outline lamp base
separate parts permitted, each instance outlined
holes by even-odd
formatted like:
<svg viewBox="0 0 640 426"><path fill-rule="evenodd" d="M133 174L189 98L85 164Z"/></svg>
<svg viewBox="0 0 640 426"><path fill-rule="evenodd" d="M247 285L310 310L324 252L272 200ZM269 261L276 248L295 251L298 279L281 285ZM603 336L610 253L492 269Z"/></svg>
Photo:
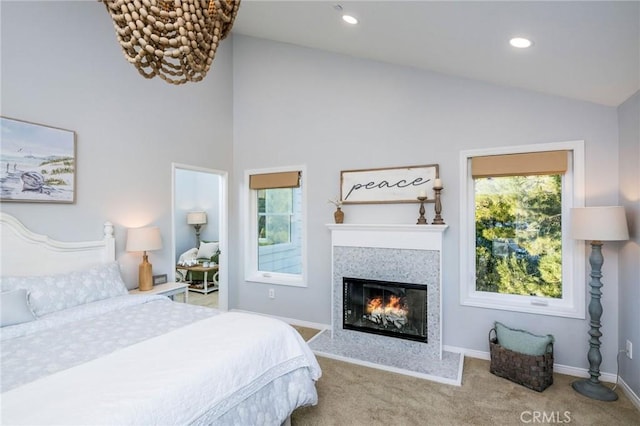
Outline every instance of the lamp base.
<svg viewBox="0 0 640 426"><path fill-rule="evenodd" d="M143 258L143 262L139 266L139 291L148 291L153 289L152 272L152 265L148 261L148 257L145 251Z"/></svg>
<svg viewBox="0 0 640 426"><path fill-rule="evenodd" d="M575 381L572 384L573 389L577 392L581 394L590 398L602 401L614 401L618 399L618 395L612 390L606 386L601 383L594 383L588 379L581 380Z"/></svg>

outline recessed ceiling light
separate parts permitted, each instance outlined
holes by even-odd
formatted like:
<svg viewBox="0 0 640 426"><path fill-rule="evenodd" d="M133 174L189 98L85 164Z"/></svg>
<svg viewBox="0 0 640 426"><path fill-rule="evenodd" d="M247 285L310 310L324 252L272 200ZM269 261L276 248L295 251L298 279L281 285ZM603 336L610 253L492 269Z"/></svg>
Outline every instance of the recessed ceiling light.
<svg viewBox="0 0 640 426"><path fill-rule="evenodd" d="M348 23L354 25L358 23L358 20L354 17L350 15L346 15L346 14L342 16L342 18L343 20Z"/></svg>
<svg viewBox="0 0 640 426"><path fill-rule="evenodd" d="M520 37L515 37L510 39L509 43L514 47L519 48L526 48L531 47L533 43L529 39Z"/></svg>

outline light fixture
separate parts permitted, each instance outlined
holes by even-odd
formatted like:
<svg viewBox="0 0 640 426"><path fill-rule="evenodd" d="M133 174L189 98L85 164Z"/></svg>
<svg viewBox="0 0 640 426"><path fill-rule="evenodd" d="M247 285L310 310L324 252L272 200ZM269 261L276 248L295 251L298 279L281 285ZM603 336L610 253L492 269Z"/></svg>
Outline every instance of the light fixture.
<svg viewBox="0 0 640 426"><path fill-rule="evenodd" d="M205 77L213 61L218 45L230 33L240 4L239 0L101 0L104 3L113 21L117 37L127 60L135 66L140 74L147 78L159 77L171 84L180 84L200 81Z"/></svg>
<svg viewBox="0 0 640 426"><path fill-rule="evenodd" d="M521 49L530 47L533 44L532 41L526 38L520 37L514 37L509 40L510 45L517 48L521 48Z"/></svg>
<svg viewBox="0 0 640 426"><path fill-rule="evenodd" d="M590 348L587 356L590 366L589 370L590 378L576 381L572 383L573 389L579 393L593 399L605 401L616 401L618 397L615 391L604 385L599 381L600 373L599 369L602 359L600 351L600 332L602 311L601 298L601 268L604 260L602 254L602 241L616 241L625 240L629 238L624 208L619 206L609 206L605 207L598 207L576 208L571 209L571 229L570 234L573 239L591 241L591 253L589 259L591 267L591 280L589 284L591 288L591 299L589 305L590 322L589 341Z"/></svg>
<svg viewBox="0 0 640 426"><path fill-rule="evenodd" d="M202 211L195 211L187 213L187 224L193 225L196 231L197 244L196 247L199 247L200 243L200 230L202 225L207 223L207 217L206 212Z"/></svg>
<svg viewBox="0 0 640 426"><path fill-rule="evenodd" d="M142 228L132 228L128 229L127 236L126 251L131 252L143 252L143 260L139 267L139 275L138 279L140 291L147 291L153 289L152 274L152 265L148 261L147 251L158 250L162 248L162 242L160 232L158 227L144 227Z"/></svg>
<svg viewBox="0 0 640 426"><path fill-rule="evenodd" d="M346 14L342 14L342 19L347 23L354 25L358 24L358 19L351 15ZM341 13L343 12L343 8L341 4L334 4L333 7L337 12Z"/></svg>
<svg viewBox="0 0 640 426"><path fill-rule="evenodd" d="M342 16L342 19L349 24L354 25L358 24L358 19L350 15L345 14L345 15Z"/></svg>

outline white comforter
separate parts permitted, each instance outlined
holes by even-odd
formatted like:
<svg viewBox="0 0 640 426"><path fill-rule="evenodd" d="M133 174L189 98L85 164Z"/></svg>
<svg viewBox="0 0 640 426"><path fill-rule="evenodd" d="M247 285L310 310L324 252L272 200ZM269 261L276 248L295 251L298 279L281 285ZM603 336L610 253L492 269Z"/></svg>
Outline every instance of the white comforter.
<svg viewBox="0 0 640 426"><path fill-rule="evenodd" d="M214 419L271 381L300 368L309 368L311 379L317 380L321 373L315 357L296 331L281 321L259 316L237 313L227 313L205 319L117 351L75 367L52 374L2 393L2 424L116 424L120 425L185 424L196 422L206 413L208 419Z"/></svg>

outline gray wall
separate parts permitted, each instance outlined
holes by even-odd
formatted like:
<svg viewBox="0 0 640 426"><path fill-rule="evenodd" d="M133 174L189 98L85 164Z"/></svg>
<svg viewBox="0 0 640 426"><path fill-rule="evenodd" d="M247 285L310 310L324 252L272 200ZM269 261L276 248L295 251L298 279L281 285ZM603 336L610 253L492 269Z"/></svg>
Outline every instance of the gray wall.
<svg viewBox="0 0 640 426"><path fill-rule="evenodd" d="M77 136L77 201L73 205L2 203L2 209L18 217L28 228L64 241L100 239L102 232L102 223L108 219L116 225L116 251L128 287L135 287L141 254L125 252L126 228L153 224L160 227L165 248L149 253L155 272L173 275L174 256L171 252L171 162L230 171L232 156L232 47L230 39L223 41L208 77L201 83L173 86L159 79L145 80L125 59L118 44L111 19L101 2L21 2L1 1L1 27L2 83L1 114L5 116L75 131Z"/></svg>
<svg viewBox="0 0 640 426"><path fill-rule="evenodd" d="M277 287L274 301L267 298L268 285L244 282L241 262L231 267L232 299L238 308L322 323L330 323L330 233L324 225L332 221L333 206L326 201L339 195L340 170L438 163L443 183L443 217L450 226L445 235L443 259L444 299L444 344L488 352L487 333L495 320L540 333L553 333L557 340L555 362L587 369L588 321L468 307L459 305L459 151L468 149L574 140L585 140L587 205L609 205L618 203L618 122L615 108L486 84L444 75L243 36L234 36L234 174L239 184L246 169L307 164L308 207L309 279L307 288ZM603 371L615 373L618 338L618 249L615 243L604 247L603 348ZM418 213L417 205L349 205L344 207L346 223L415 223ZM242 235L236 222L232 235ZM239 244L233 258L241 259ZM433 217L431 204L428 213Z"/></svg>
<svg viewBox="0 0 640 426"><path fill-rule="evenodd" d="M630 236L630 241L621 244L619 269L620 273L619 288L619 347L624 349L626 340L630 340L634 346L634 358L631 360L621 355L620 375L628 385L632 388L636 395L640 395L640 252L640 92L638 92L618 108L620 135L620 204L624 206L626 210Z"/></svg>

